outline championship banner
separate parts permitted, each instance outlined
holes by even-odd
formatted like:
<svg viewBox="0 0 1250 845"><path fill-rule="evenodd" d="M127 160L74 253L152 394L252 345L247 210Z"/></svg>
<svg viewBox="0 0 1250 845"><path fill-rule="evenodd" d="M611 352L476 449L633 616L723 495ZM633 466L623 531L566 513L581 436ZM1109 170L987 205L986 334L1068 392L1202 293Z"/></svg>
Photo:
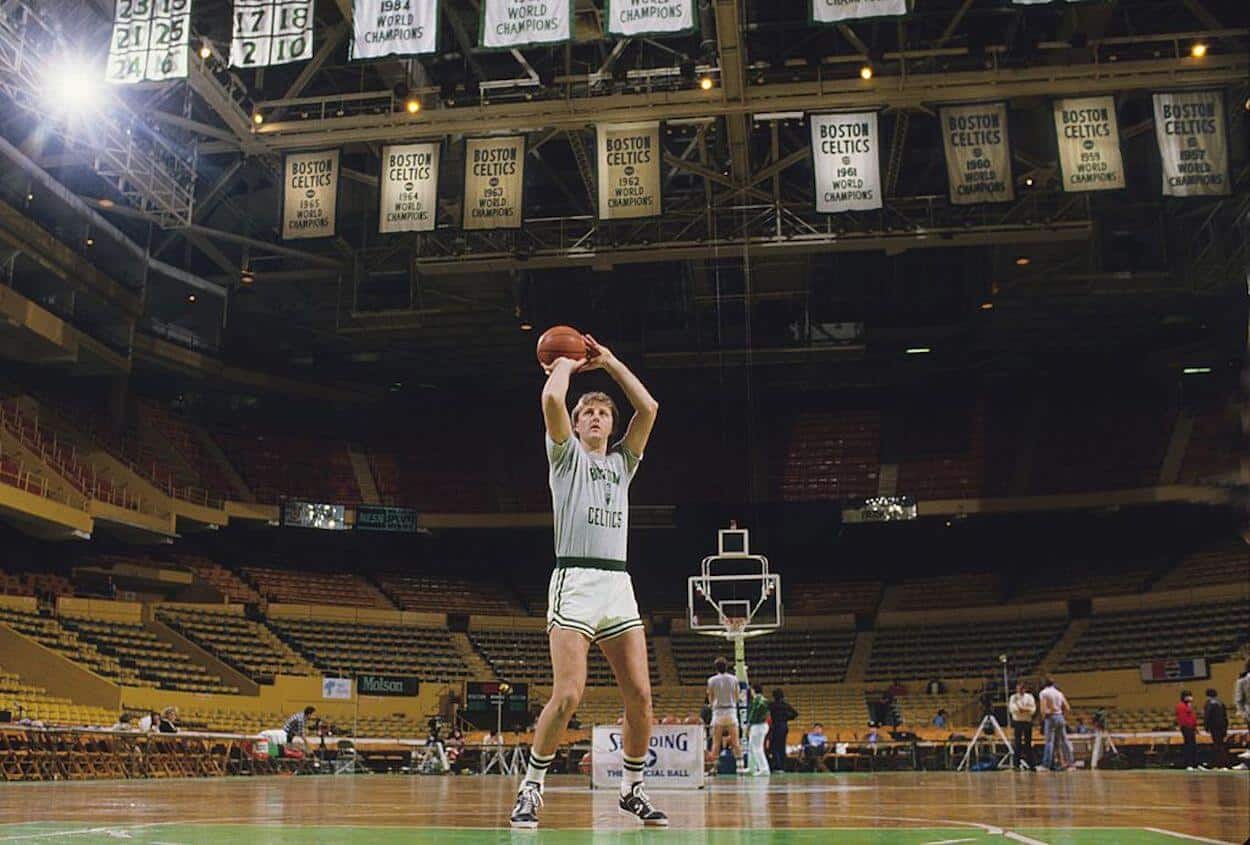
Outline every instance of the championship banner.
<svg viewBox="0 0 1250 845"><path fill-rule="evenodd" d="M649 788L704 788L704 725L653 725L644 770L645 781ZM617 725L597 725L593 728L591 758L592 788L619 788L622 777L622 728Z"/></svg>
<svg viewBox="0 0 1250 845"><path fill-rule="evenodd" d="M1153 95L1155 133L1162 160L1162 194L1169 196L1194 196L1227 195L1230 189L1227 134L1222 93L1217 91L1157 93Z"/></svg>
<svg viewBox="0 0 1250 845"><path fill-rule="evenodd" d="M234 0L233 7L234 16L230 63L234 67L260 67L308 60L312 56L314 18L313 13L314 0Z"/></svg>
<svg viewBox="0 0 1250 845"><path fill-rule="evenodd" d="M662 157L659 122L613 125L601 124L597 126L597 162L598 216L600 220L652 217L662 214L660 163Z"/></svg>
<svg viewBox="0 0 1250 845"><path fill-rule="evenodd" d="M825 214L882 208L880 183L878 117L876 111L862 113L815 115L810 116L813 168L815 183L816 211Z"/></svg>
<svg viewBox="0 0 1250 845"><path fill-rule="evenodd" d="M1115 103L1113 96L1093 97L1061 100L1054 102L1054 118L1064 191L1075 192L1120 189L1126 186L1121 154Z"/></svg>
<svg viewBox="0 0 1250 845"><path fill-rule="evenodd" d="M695 12L695 0L606 0L607 31L611 35L627 37L674 35L692 32L697 29L697 18Z"/></svg>
<svg viewBox="0 0 1250 845"><path fill-rule="evenodd" d="M1204 680L1210 678L1210 671L1205 659L1201 658L1193 659L1177 659L1150 661L1140 664L1141 675L1143 682L1151 683L1160 682L1172 682L1186 680Z"/></svg>
<svg viewBox="0 0 1250 845"><path fill-rule="evenodd" d="M436 53L438 28L438 0L353 0L352 26L353 32L350 48L350 60L375 58L391 55L416 55Z"/></svg>
<svg viewBox="0 0 1250 845"><path fill-rule="evenodd" d="M156 81L187 77L191 0L117 0L105 78L110 83L128 84L146 80Z"/></svg>
<svg viewBox="0 0 1250 845"><path fill-rule="evenodd" d="M435 142L401 145L383 146L381 159L382 163L379 179L379 232L384 233L411 231L434 231L436 222L440 155L440 144Z"/></svg>
<svg viewBox="0 0 1250 845"><path fill-rule="evenodd" d="M480 19L480 41L482 48L511 49L537 45L559 44L571 40L572 0L483 0Z"/></svg>
<svg viewBox="0 0 1250 845"><path fill-rule="evenodd" d="M952 204L961 205L1013 201L1014 197L1006 103L987 103L939 108L939 118L942 129Z"/></svg>
<svg viewBox="0 0 1250 845"><path fill-rule="evenodd" d="M319 238L334 235L339 172L339 149L287 155L284 162L283 239Z"/></svg>
<svg viewBox="0 0 1250 845"><path fill-rule="evenodd" d="M907 0L809 0L812 23L840 23L848 20L907 15Z"/></svg>
<svg viewBox="0 0 1250 845"><path fill-rule="evenodd" d="M466 139L463 214L463 228L467 230L502 229L519 229L522 223L523 204L524 164L526 141L525 136Z"/></svg>

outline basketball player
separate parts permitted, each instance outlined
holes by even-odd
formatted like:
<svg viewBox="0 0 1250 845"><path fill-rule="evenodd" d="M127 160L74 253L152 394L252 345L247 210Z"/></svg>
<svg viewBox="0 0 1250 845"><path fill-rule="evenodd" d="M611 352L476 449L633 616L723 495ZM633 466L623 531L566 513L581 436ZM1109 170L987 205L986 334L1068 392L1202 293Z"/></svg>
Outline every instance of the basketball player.
<svg viewBox="0 0 1250 845"><path fill-rule="evenodd" d="M723 734L728 733L730 746L732 750L736 766L741 757L737 708L739 695L739 680L727 671L728 665L724 658L717 658L714 664L716 673L707 680L707 697L712 710L712 716L710 726L712 737L711 762L715 765L721 753Z"/></svg>
<svg viewBox="0 0 1250 845"><path fill-rule="evenodd" d="M578 707L586 681L589 646L597 644L611 666L624 700L622 736L623 774L618 808L649 826L668 826L668 816L653 807L643 788L643 770L650 740L652 709L646 641L630 578L627 572L628 487L641 461L659 406L637 377L606 347L587 335L588 358L576 360L560 357L549 368L541 399L553 505L556 564L549 587L547 620L554 679L552 693L537 722L529 764L510 818L513 828L537 828L545 774L554 757L562 731ZM617 420L616 406L608 395L594 391L580 396L570 416L565 402L571 375L597 369L605 370L621 388L635 411L620 441L609 445Z"/></svg>

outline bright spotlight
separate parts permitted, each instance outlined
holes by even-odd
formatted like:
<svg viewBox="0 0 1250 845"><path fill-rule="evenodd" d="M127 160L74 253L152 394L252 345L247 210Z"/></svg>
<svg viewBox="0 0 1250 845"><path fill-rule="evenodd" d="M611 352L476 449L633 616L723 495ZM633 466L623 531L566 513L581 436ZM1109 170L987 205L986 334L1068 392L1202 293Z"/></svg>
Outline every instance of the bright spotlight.
<svg viewBox="0 0 1250 845"><path fill-rule="evenodd" d="M415 98L409 98L406 103L406 109L409 114L415 114L419 112L421 108L421 104L419 100Z"/></svg>
<svg viewBox="0 0 1250 845"><path fill-rule="evenodd" d="M705 76L700 79L699 85L702 91L710 91L714 85L712 78L708 76Z"/></svg>
<svg viewBox="0 0 1250 845"><path fill-rule="evenodd" d="M81 60L64 59L50 67L44 79L44 96L48 111L66 114L80 114L97 109L103 96L103 86L99 82L90 65Z"/></svg>
<svg viewBox="0 0 1250 845"><path fill-rule="evenodd" d="M864 64L860 70L861 79L868 80L872 79L874 72L872 66L869 64Z"/></svg>
<svg viewBox="0 0 1250 845"><path fill-rule="evenodd" d="M1195 58L1204 58L1208 50L1206 43L1198 42L1191 47L1191 56Z"/></svg>

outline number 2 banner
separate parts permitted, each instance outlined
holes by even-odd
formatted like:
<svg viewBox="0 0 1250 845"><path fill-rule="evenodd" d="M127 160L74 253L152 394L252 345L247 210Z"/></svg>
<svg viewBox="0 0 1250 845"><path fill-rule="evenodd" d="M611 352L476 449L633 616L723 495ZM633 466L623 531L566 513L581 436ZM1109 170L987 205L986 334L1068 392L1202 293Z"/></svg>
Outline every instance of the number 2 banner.
<svg viewBox="0 0 1250 845"><path fill-rule="evenodd" d="M236 67L260 67L309 60L313 51L314 0L235 0L230 65Z"/></svg>
<svg viewBox="0 0 1250 845"><path fill-rule="evenodd" d="M159 81L174 78L187 78L191 0L117 0L110 48L105 79L109 83L128 84L146 80Z"/></svg>

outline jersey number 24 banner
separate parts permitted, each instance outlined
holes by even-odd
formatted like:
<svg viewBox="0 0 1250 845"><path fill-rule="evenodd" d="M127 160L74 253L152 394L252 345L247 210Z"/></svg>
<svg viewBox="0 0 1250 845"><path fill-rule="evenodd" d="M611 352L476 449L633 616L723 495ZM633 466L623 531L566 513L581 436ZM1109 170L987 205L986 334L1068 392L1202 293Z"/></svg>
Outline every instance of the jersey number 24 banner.
<svg viewBox="0 0 1250 845"><path fill-rule="evenodd" d="M145 80L159 81L174 78L186 78L189 43L191 0L117 0L105 80L112 83L133 83Z"/></svg>

